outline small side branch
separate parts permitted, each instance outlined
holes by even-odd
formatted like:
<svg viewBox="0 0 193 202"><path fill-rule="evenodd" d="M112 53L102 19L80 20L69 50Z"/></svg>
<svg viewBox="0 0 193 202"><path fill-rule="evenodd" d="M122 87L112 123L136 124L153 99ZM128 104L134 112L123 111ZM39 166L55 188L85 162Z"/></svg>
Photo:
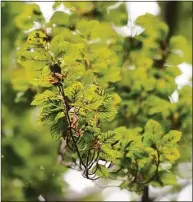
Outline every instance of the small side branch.
<svg viewBox="0 0 193 202"><path fill-rule="evenodd" d="M64 160L63 156L66 150L66 144L67 146L66 141L66 139L62 138L64 139L61 139L61 140L58 147L58 156L57 163L59 164L63 164Z"/></svg>

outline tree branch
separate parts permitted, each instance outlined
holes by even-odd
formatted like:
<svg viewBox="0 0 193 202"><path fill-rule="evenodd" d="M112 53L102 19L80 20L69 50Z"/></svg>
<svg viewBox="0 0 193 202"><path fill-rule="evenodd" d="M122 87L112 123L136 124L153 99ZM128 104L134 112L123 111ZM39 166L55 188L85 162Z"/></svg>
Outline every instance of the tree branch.
<svg viewBox="0 0 193 202"><path fill-rule="evenodd" d="M167 40L167 42L170 38L175 32L177 27L178 19L178 9L180 5L181 2L175 1L169 1L166 3L165 14L165 20L169 27L169 32Z"/></svg>
<svg viewBox="0 0 193 202"><path fill-rule="evenodd" d="M149 188L150 187L146 186L143 191L142 197L141 198L141 202L152 202L151 198L149 196Z"/></svg>
<svg viewBox="0 0 193 202"><path fill-rule="evenodd" d="M69 106L68 101L65 95L63 87L63 84L60 83L58 86L60 94L62 95L64 103L64 109L65 107L64 111L66 115L68 123L69 129L70 138L71 137L76 150L78 156L81 164L85 167L83 168L86 168L86 166L83 161L81 156L77 145L76 142L75 138L74 138L71 126L71 122L69 114L70 107Z"/></svg>

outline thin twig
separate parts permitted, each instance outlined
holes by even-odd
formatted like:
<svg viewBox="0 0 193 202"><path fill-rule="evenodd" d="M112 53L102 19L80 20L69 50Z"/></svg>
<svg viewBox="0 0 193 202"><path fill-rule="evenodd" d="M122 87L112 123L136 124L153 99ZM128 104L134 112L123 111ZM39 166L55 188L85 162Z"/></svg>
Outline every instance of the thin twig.
<svg viewBox="0 0 193 202"><path fill-rule="evenodd" d="M66 141L67 140L63 138L60 142L58 148L58 157L57 162L58 164L62 164L64 161L63 155L66 150L66 144L67 146Z"/></svg>

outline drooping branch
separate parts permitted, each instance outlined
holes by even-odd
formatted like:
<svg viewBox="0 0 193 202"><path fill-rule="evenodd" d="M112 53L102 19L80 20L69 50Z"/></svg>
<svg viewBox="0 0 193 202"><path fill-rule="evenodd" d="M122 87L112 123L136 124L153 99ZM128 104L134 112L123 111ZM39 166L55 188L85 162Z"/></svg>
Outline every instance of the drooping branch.
<svg viewBox="0 0 193 202"><path fill-rule="evenodd" d="M61 137L63 138L62 141L60 143L58 151L58 158L57 162L68 166L68 167L72 167L72 165L70 164L66 164L64 161L63 156L66 150L66 146L72 150L75 148L75 150L78 156L80 162L79 163L80 170L82 170L82 165L84 168L84 169L83 175L88 179L95 180L99 178L97 177L96 177L94 172L91 172L90 174L89 170L91 169L95 162L98 162L99 154L99 150L96 156L95 147L93 150L93 156L89 156L91 155L91 150L89 150L89 154L88 154L86 159L86 163L84 162L78 147L77 144L80 137L79 135L76 141L76 139L74 136L73 131L80 135L79 133L74 126L76 124L71 119L69 114L70 110L71 109L64 91L64 86L62 82L62 78L61 74L56 72L52 72L52 76L51 81L55 86L57 86L59 92L62 97L64 107L63 110L64 113L68 123L68 127L67 136L66 134ZM70 147L68 143L71 138L73 145L74 148Z"/></svg>
<svg viewBox="0 0 193 202"><path fill-rule="evenodd" d="M64 91L63 86L64 85L60 83L58 86L59 91L62 97L63 97L64 105L64 112L66 115L68 123L69 133L74 145L78 156L81 164L85 167L83 168L86 168L86 166L83 161L81 156L77 145L76 142L75 138L74 138L71 126L72 124L70 119L69 112L70 108L66 97Z"/></svg>

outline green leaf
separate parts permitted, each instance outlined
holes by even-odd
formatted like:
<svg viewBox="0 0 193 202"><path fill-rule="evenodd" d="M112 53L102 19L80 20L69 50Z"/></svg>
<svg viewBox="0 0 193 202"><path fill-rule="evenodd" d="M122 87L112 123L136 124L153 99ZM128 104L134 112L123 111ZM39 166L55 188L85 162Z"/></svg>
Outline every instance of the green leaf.
<svg viewBox="0 0 193 202"><path fill-rule="evenodd" d="M57 121L62 118L66 116L65 115L64 112L60 112L56 115L55 120L56 121Z"/></svg>
<svg viewBox="0 0 193 202"><path fill-rule="evenodd" d="M78 82L77 82L72 85L64 89L65 93L65 94L68 98L69 99L73 102L76 102L77 101L79 97L79 93L82 92L83 88L83 87L82 83ZM81 100L81 97L80 98Z"/></svg>
<svg viewBox="0 0 193 202"><path fill-rule="evenodd" d="M174 145L180 141L182 134L180 131L175 130L171 130L168 134L164 135L164 136L161 141L163 145L167 144L172 145Z"/></svg>
<svg viewBox="0 0 193 202"><path fill-rule="evenodd" d="M157 136L159 136L163 134L163 131L161 125L156 121L151 119L151 120L148 121L145 126L145 132L147 133L151 133Z"/></svg>
<svg viewBox="0 0 193 202"><path fill-rule="evenodd" d="M170 110L171 108L172 110L173 104L170 102L165 100L160 98L160 97L152 95L153 96L148 96L148 97L144 103L142 104L144 104L144 108L147 108L148 109L147 112L149 115L153 115L156 114L161 113L165 118L169 116Z"/></svg>
<svg viewBox="0 0 193 202"><path fill-rule="evenodd" d="M160 173L159 172L159 177L161 180L164 186L169 185L176 185L177 184L176 175L175 174L164 171Z"/></svg>
<svg viewBox="0 0 193 202"><path fill-rule="evenodd" d="M180 36L172 36L170 40L169 45L171 49L180 49L184 47L186 45L187 41L185 37L178 35Z"/></svg>
<svg viewBox="0 0 193 202"><path fill-rule="evenodd" d="M83 41L79 35L77 34L73 34L69 29L65 28L63 28L62 31L57 34L52 40L50 44L50 49L54 54L57 57L63 57L64 55L64 54L68 53L68 56L71 56L73 60L73 62L76 61L77 58L72 54L74 54L73 51L75 51L75 53L80 52L84 48Z"/></svg>
<svg viewBox="0 0 193 202"><path fill-rule="evenodd" d="M39 122L40 121L45 125L52 125L58 121L56 120L55 119L59 112L64 111L63 106L60 102L56 101L51 101L47 103L43 106L43 107L40 114L39 118Z"/></svg>
<svg viewBox="0 0 193 202"><path fill-rule="evenodd" d="M181 36L172 36L169 43L169 48L171 53L174 53L169 55L169 60L174 63L177 64L178 64L184 61L189 61L192 51L185 37Z"/></svg>
<svg viewBox="0 0 193 202"><path fill-rule="evenodd" d="M115 161L116 159L121 157L122 155L122 153L111 148L110 149L110 145L103 145L105 144L101 145L101 152L100 154L101 158L105 160L106 161Z"/></svg>
<svg viewBox="0 0 193 202"><path fill-rule="evenodd" d="M83 36L89 40L93 40L99 37L100 35L99 30L100 32L100 23L96 20L92 20L88 21L84 20L80 20L77 24L77 28Z"/></svg>
<svg viewBox="0 0 193 202"><path fill-rule="evenodd" d="M31 104L32 105L41 105L48 101L50 99L52 99L56 97L56 94L49 90L47 90L42 93L37 94Z"/></svg>
<svg viewBox="0 0 193 202"><path fill-rule="evenodd" d="M120 128L116 128L114 131L119 134L118 136L120 141L123 146L123 150L128 148L129 147L131 149L137 149L135 148L140 149L138 148L142 149L142 144L141 139L142 137L140 133L142 129L143 128L136 127L138 128L128 129L125 127L118 127Z"/></svg>
<svg viewBox="0 0 193 202"><path fill-rule="evenodd" d="M96 96L94 97L93 98L93 99L82 107L85 109L92 110L97 110L102 103L103 100L102 100L100 96Z"/></svg>
<svg viewBox="0 0 193 202"><path fill-rule="evenodd" d="M183 57L181 56L181 52L180 51L176 51L170 54L169 55L167 58L166 63L169 65L173 65L173 66L181 64L183 61Z"/></svg>
<svg viewBox="0 0 193 202"><path fill-rule="evenodd" d="M91 85L93 84L94 79L94 75L92 71L91 70L87 70L89 71L86 71L82 78L82 82L85 88L86 88Z"/></svg>
<svg viewBox="0 0 193 202"><path fill-rule="evenodd" d="M21 65L25 67L26 68L30 68L35 71L39 71L43 69L46 66L52 64L52 58L50 54L46 51L44 47L39 47L41 48L34 48L34 52L28 51L24 51L21 53L20 60Z"/></svg>
<svg viewBox="0 0 193 202"><path fill-rule="evenodd" d="M50 24L56 24L58 26L68 26L69 22L70 15L66 13L65 13L62 11L55 11L50 20Z"/></svg>
<svg viewBox="0 0 193 202"><path fill-rule="evenodd" d="M120 26L126 25L128 21L128 14L126 8L126 4L122 2L122 4L118 7L119 8L109 9L109 18L115 25Z"/></svg>
<svg viewBox="0 0 193 202"><path fill-rule="evenodd" d="M136 23L136 24L140 25L144 27L152 26L152 23L154 23L156 19L152 14L147 13L144 15L142 15L137 18Z"/></svg>
<svg viewBox="0 0 193 202"><path fill-rule="evenodd" d="M46 41L47 37L45 33L41 31L36 31L38 30L30 32L29 37L28 35L27 43L31 45L41 46L45 46Z"/></svg>
<svg viewBox="0 0 193 202"><path fill-rule="evenodd" d="M169 171L172 167L172 164L169 162L163 162L165 163L160 163L160 167L161 169L169 172Z"/></svg>
<svg viewBox="0 0 193 202"><path fill-rule="evenodd" d="M96 98L100 100L103 100L102 97L97 94L97 86L96 86L91 83L86 89L84 85L84 90L83 95L84 99L90 102L94 99L96 99Z"/></svg>
<svg viewBox="0 0 193 202"><path fill-rule="evenodd" d="M181 71L179 68L180 67L175 66L177 67L166 67L165 72L173 77L179 76L182 72Z"/></svg>
<svg viewBox="0 0 193 202"><path fill-rule="evenodd" d="M19 15L16 16L15 20L16 26L20 29L28 30L29 29L34 25L34 21L38 22L42 24L45 22L45 21L43 17L42 13L39 6L37 4L34 3L30 4L25 4L23 5L21 4L17 6L21 6L22 10Z"/></svg>
<svg viewBox="0 0 193 202"><path fill-rule="evenodd" d="M110 174L109 171L109 169L102 165L97 165L98 169L97 168L96 174L100 177L104 178L108 178ZM95 167L94 168L95 170Z"/></svg>
<svg viewBox="0 0 193 202"><path fill-rule="evenodd" d="M167 147L167 145L161 150L162 154L161 158L162 162L163 160L167 160L173 164L180 156L179 150L173 146L174 147Z"/></svg>
<svg viewBox="0 0 193 202"><path fill-rule="evenodd" d="M153 148L158 145L160 145L160 140L163 134L162 128L160 124L156 121L152 120L149 120L145 126L145 133L143 135L143 142L145 146L149 146Z"/></svg>
<svg viewBox="0 0 193 202"><path fill-rule="evenodd" d="M101 120L108 121L112 120L115 116L117 114L117 110L116 109L111 107L112 106L107 106L105 107L101 106L101 108L100 106L97 112L98 116Z"/></svg>
<svg viewBox="0 0 193 202"><path fill-rule="evenodd" d="M103 100L103 102L99 107L97 111L97 116L102 120L109 121L113 119L117 113L117 110L114 108L112 104L113 104L112 96L107 94L105 94Z"/></svg>
<svg viewBox="0 0 193 202"><path fill-rule="evenodd" d="M148 78L150 79L145 80L142 84L144 88L146 91L150 91L154 89L156 84L156 79L152 78Z"/></svg>
<svg viewBox="0 0 193 202"><path fill-rule="evenodd" d="M56 123L55 121L54 123L50 128L51 135L54 139L58 139L63 136L64 136L64 133L66 133L68 129L68 125L67 121L63 119L59 119Z"/></svg>
<svg viewBox="0 0 193 202"><path fill-rule="evenodd" d="M52 7L53 9L57 9L61 4L63 2L55 2Z"/></svg>
<svg viewBox="0 0 193 202"><path fill-rule="evenodd" d="M112 131L107 131L109 132L103 133L100 135L101 140L103 143L104 144L109 143L107 144L111 144L118 140L118 134L116 132Z"/></svg>
<svg viewBox="0 0 193 202"><path fill-rule="evenodd" d="M120 189L127 189L129 187L129 183L127 181L124 181L122 184L121 182Z"/></svg>
<svg viewBox="0 0 193 202"><path fill-rule="evenodd" d="M80 15L84 15L83 14L91 11L94 7L94 6L93 2L77 2L73 1L75 2L64 2L64 6L67 8L71 9Z"/></svg>

